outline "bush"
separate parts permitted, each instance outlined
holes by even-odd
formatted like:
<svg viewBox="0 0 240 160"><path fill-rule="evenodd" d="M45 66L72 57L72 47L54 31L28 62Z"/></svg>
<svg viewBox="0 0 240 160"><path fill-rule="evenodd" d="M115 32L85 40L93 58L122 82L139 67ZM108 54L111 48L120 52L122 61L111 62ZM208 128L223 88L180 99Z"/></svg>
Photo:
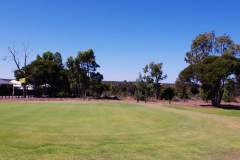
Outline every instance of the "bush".
<svg viewBox="0 0 240 160"><path fill-rule="evenodd" d="M161 97L166 100L169 100L169 103L170 105L173 98L175 95L175 89L171 87L169 87L165 88L162 92L162 96Z"/></svg>

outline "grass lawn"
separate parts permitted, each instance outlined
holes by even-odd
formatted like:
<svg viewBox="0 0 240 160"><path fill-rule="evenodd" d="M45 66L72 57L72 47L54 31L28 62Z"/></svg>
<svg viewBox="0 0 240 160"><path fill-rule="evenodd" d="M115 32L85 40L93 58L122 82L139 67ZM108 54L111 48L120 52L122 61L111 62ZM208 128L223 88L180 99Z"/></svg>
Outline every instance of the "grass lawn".
<svg viewBox="0 0 240 160"><path fill-rule="evenodd" d="M171 106L178 109L186 110L195 111L206 113L215 114L222 115L231 116L240 117L240 110L228 109L215 108L211 107L196 107L186 106L174 105L176 106Z"/></svg>
<svg viewBox="0 0 240 160"><path fill-rule="evenodd" d="M123 103L98 103L89 104L69 103L65 102L61 103L2 103L0 105L0 160L87 160L107 160L111 159L116 160L172 160L176 159L193 160L202 159L206 160L235 159L240 159L240 111L231 111L214 109L187 109L184 107L168 106L150 107L139 105Z"/></svg>

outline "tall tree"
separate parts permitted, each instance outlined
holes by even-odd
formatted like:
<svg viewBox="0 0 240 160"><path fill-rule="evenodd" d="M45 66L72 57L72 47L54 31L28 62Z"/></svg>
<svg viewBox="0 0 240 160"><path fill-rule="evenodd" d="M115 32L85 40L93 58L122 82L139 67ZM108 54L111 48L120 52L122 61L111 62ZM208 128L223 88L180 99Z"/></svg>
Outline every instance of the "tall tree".
<svg viewBox="0 0 240 160"><path fill-rule="evenodd" d="M15 77L18 79L22 79L20 78L26 79L28 75L27 74L26 68L27 64L27 59L29 55L30 54L29 49L26 45L23 45L23 49L22 52L23 52L20 56L19 53L14 46L12 47L8 47L9 55L10 53L11 57L17 68L17 70L15 70ZM26 90L27 92L26 86L26 82L25 82L22 84L23 88L23 97L25 98L27 93ZM19 57L23 56L23 64L21 64L21 62L19 58ZM24 81L26 81L25 79Z"/></svg>
<svg viewBox="0 0 240 160"><path fill-rule="evenodd" d="M84 94L85 98L86 97L89 86L91 74L95 73L95 72L100 66L96 63L96 59L94 53L95 52L91 49L89 49L85 51L80 51L78 54L77 58L76 58L79 63L79 67L85 72L87 76L82 76L82 82L83 86L82 87Z"/></svg>
<svg viewBox="0 0 240 160"><path fill-rule="evenodd" d="M94 53L92 49L90 49L86 51L82 51L78 52L78 54L75 58L71 57L70 56L67 60L67 64L66 64L68 72L68 78L70 83L70 87L73 92L72 93L78 96L82 96L86 97L87 96L87 92L93 84L94 84L96 88L96 82L102 81L103 78L101 74L96 72L97 70L97 68L101 67L97 64L96 59Z"/></svg>
<svg viewBox="0 0 240 160"><path fill-rule="evenodd" d="M228 82L230 78L235 78L234 82L240 82L239 74L236 68L231 68L233 67L228 65L233 64L237 64L238 59L240 55L240 45L235 43L231 38L231 37L225 34L220 36L216 36L214 32L207 32L209 33L200 34L193 40L190 51L186 53L185 61L190 64L186 69L181 72L179 76L179 80L184 84L195 86L200 86L200 92L201 97L205 100L211 100L214 106L219 106L223 95L223 89L227 80ZM225 64L224 62L229 62L229 64ZM224 64L227 66L222 65Z"/></svg>
<svg viewBox="0 0 240 160"><path fill-rule="evenodd" d="M34 86L37 90L41 90L46 91L47 89L47 94L52 97L61 96L63 96L67 89L68 88L67 83L67 76L63 66L62 63L61 53L53 53L48 51L43 53L42 56L38 55L36 59L37 60L32 61L26 68L27 68L29 74L28 78L29 80Z"/></svg>
<svg viewBox="0 0 240 160"><path fill-rule="evenodd" d="M144 77L148 82L149 83L153 83L154 90L156 98L157 99L161 98L160 97L161 89L161 83L159 83L167 77L167 75L165 74L163 74L162 67L163 64L161 63L156 63L152 62L150 63L144 67L143 71L143 75Z"/></svg>
<svg viewBox="0 0 240 160"><path fill-rule="evenodd" d="M76 77L77 77L75 73L76 73L76 69L75 60L71 55L68 59L67 57L66 65L67 69L68 82L69 82L70 95L73 96L76 94L77 90L78 86L77 88L77 83L78 81Z"/></svg>
<svg viewBox="0 0 240 160"><path fill-rule="evenodd" d="M86 73L80 68L79 60L76 59L78 58L73 58L72 56L68 58L66 63L68 76L68 79L70 87L71 96L75 96L79 97L82 96L82 77L86 77Z"/></svg>
<svg viewBox="0 0 240 160"><path fill-rule="evenodd" d="M184 78L185 83L194 83L201 86L202 93L205 95L205 98L211 100L213 106L220 106L221 101L223 96L225 86L228 81L236 78L240 72L240 63L239 59L235 57L230 53L226 53L221 56L209 56L203 59L202 61L195 64L190 65L180 73L180 76Z"/></svg>
<svg viewBox="0 0 240 160"><path fill-rule="evenodd" d="M91 93L91 95L97 97L101 96L101 95L104 90L105 89L103 83L102 85L103 75L98 72L95 73L91 73L90 80L90 85L89 89Z"/></svg>
<svg viewBox="0 0 240 160"><path fill-rule="evenodd" d="M153 89L153 82L152 84L150 80L149 82L150 78L149 80L145 75L145 77L140 74L139 75L139 76L136 81L136 86L135 95L138 103L139 100L144 100L146 104L146 101L147 103L149 97L152 95Z"/></svg>
<svg viewBox="0 0 240 160"><path fill-rule="evenodd" d="M80 68L81 68L86 72L89 77L91 73L91 72L95 72L97 68L101 67L96 63L96 59L94 53L95 52L91 49L84 51L80 51L78 54L77 59L79 60L80 64Z"/></svg>

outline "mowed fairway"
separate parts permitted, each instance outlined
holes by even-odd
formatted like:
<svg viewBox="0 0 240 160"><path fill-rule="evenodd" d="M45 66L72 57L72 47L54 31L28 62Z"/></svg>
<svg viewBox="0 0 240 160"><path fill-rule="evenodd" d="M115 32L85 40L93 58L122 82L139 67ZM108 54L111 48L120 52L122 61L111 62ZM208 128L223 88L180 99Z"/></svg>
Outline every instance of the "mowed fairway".
<svg viewBox="0 0 240 160"><path fill-rule="evenodd" d="M173 106L158 106L152 107L141 105L122 103L100 103L86 104L61 102L47 103L2 103L0 105L0 160L86 160L106 160L110 159L117 160L171 160L175 159L179 160L184 159L190 160L199 159L220 159L240 159L240 111L233 111L221 110L220 113L218 109L208 112L205 108L203 112L198 109L189 109Z"/></svg>

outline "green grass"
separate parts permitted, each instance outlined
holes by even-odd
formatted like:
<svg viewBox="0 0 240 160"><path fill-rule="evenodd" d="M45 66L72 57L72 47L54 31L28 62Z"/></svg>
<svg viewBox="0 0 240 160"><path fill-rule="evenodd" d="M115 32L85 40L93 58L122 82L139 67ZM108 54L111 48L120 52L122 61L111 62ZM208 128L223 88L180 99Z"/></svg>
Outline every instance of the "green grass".
<svg viewBox="0 0 240 160"><path fill-rule="evenodd" d="M173 105L170 107L175 107L173 108L184 110L195 111L199 112L212 114L223 115L227 116L240 117L240 110L228 109L217 108L209 107L197 107L185 106L177 105Z"/></svg>
<svg viewBox="0 0 240 160"><path fill-rule="evenodd" d="M226 116L221 114L229 112L224 110L216 110L216 114L209 109L210 114L206 111L202 111L199 109L186 109L183 107L170 106L162 107L146 107L142 105L138 105L121 103L89 104L67 103L0 103L0 160L79 160L107 160L111 159L116 160L171 160L175 159L180 160L209 159L236 159L240 150L240 117L238 117L239 111L231 111L235 114Z"/></svg>

